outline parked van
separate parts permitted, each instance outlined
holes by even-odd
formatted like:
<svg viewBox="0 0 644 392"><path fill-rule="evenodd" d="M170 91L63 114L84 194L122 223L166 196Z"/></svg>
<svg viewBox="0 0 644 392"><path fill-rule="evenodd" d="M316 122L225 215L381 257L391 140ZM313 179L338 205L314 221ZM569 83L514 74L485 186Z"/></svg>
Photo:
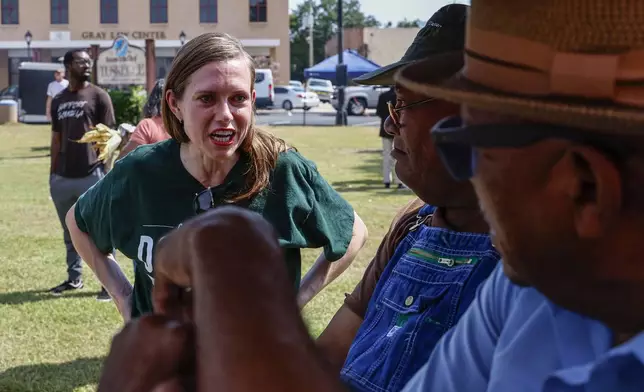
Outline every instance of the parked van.
<svg viewBox="0 0 644 392"><path fill-rule="evenodd" d="M256 101L256 108L269 108L273 106L274 96L274 85L272 71L269 69L255 69L255 79Z"/></svg>
<svg viewBox="0 0 644 392"><path fill-rule="evenodd" d="M19 103L19 121L26 123L48 123L46 115L46 97L47 88L50 82L54 81L54 72L59 69L63 68L63 64L57 63L22 62L19 67L18 99Z"/></svg>

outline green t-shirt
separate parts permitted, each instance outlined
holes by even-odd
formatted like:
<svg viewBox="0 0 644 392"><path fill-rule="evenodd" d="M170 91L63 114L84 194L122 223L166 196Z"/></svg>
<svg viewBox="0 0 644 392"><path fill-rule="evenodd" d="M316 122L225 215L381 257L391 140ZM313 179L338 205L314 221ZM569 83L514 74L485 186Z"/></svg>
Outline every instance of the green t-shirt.
<svg viewBox="0 0 644 392"><path fill-rule="evenodd" d="M92 238L98 249L107 254L116 248L136 263L133 302L133 318L152 310L151 294L154 281L154 248L158 241L171 230L195 215L194 198L206 188L189 174L181 162L179 144L172 139L155 144L141 146L116 163L112 171L80 197L76 205L75 216L78 227ZM274 226L279 236L279 242L284 251L289 275L297 289L301 276L301 248L323 248L328 261L338 260L344 255L351 240L354 221L354 210L321 176L313 163L292 149L280 154L271 175L270 186L251 199L237 204L260 214ZM244 153L227 176L223 184L212 189L215 206L223 205L224 201L241 192L245 185L244 175L249 165L248 157Z"/></svg>

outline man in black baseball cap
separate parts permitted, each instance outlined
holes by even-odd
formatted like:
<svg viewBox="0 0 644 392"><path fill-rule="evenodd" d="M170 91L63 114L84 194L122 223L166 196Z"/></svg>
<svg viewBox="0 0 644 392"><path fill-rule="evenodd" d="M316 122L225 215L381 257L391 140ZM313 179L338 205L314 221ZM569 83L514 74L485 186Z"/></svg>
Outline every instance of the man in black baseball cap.
<svg viewBox="0 0 644 392"><path fill-rule="evenodd" d="M396 84L393 102L389 102L390 115L383 126L393 139L395 168L399 179L416 194L417 198L399 212L361 280L317 340L317 345L333 370L352 391L399 391L427 359L437 341L459 318L474 297L476 290L497 265L500 257L492 245L487 224L482 216L471 184L454 180L440 160L431 138L430 129L442 118L459 114L459 106L412 92ZM433 66L422 69L422 79L439 80L449 78L462 68L466 13L469 7L461 4L453 4L440 8L421 30L401 60L360 78L359 82L371 84L394 84L393 77L398 68L417 61L431 59Z"/></svg>
<svg viewBox="0 0 644 392"><path fill-rule="evenodd" d="M462 52L464 47L465 35L464 25L468 6L463 4L452 4L443 7L433 14L426 24L418 33L414 40L400 60L353 79L355 83L363 85L394 85L394 75L400 69L415 62L429 59L437 55L453 52ZM462 56L441 58L436 60L446 65L453 64L459 66L463 63Z"/></svg>
<svg viewBox="0 0 644 392"><path fill-rule="evenodd" d="M442 56L440 60L442 66L457 69L462 66L462 51L464 43L464 18L468 6L460 4L452 4L439 9L419 32L414 40L400 60L371 72L352 79L356 84L379 86L394 86L394 73L405 66L429 58L438 54L454 52L454 56ZM395 161L391 155L393 151L393 135L385 130L384 124L387 113L387 103L395 100L393 88L380 95L377 107L377 114L381 119L379 133L382 143L382 162L383 182L386 188L389 188L392 178L394 182L399 184L399 188L403 187L394 169L393 177L391 172Z"/></svg>

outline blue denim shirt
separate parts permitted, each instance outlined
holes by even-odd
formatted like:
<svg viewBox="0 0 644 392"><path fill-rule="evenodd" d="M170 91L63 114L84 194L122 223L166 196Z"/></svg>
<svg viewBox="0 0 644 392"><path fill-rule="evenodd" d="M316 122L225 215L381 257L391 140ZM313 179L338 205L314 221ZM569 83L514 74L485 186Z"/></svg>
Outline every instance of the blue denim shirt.
<svg viewBox="0 0 644 392"><path fill-rule="evenodd" d="M612 348L613 334L604 324L556 306L535 289L518 287L509 281L500 266L482 286L477 297L457 325L443 337L426 363L405 388L404 392L461 392L465 391L516 392L626 392L644 391L644 334L640 334L626 343Z"/></svg>
<svg viewBox="0 0 644 392"><path fill-rule="evenodd" d="M490 274L497 264L500 256L494 248L488 235L456 232L427 226L423 224L407 234L399 244L381 276L368 305L364 320L351 347L341 373L342 380L354 391L399 391L423 364L442 335L453 326L474 298L477 288ZM434 207L424 206L419 213L419 218L433 213Z"/></svg>

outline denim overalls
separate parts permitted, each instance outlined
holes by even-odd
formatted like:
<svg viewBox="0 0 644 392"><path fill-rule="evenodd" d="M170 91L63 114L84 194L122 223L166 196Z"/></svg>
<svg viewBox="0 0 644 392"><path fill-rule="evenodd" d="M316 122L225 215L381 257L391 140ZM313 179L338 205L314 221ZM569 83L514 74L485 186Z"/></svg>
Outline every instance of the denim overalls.
<svg viewBox="0 0 644 392"><path fill-rule="evenodd" d="M427 360L435 345L443 334L456 323L473 299L478 286L490 275L501 257L493 247L488 234L459 233L422 224L434 211L434 207L426 205L418 212L418 222L401 241L379 280L369 303L364 320L353 342L341 373L342 381L354 391L398 392Z"/></svg>

